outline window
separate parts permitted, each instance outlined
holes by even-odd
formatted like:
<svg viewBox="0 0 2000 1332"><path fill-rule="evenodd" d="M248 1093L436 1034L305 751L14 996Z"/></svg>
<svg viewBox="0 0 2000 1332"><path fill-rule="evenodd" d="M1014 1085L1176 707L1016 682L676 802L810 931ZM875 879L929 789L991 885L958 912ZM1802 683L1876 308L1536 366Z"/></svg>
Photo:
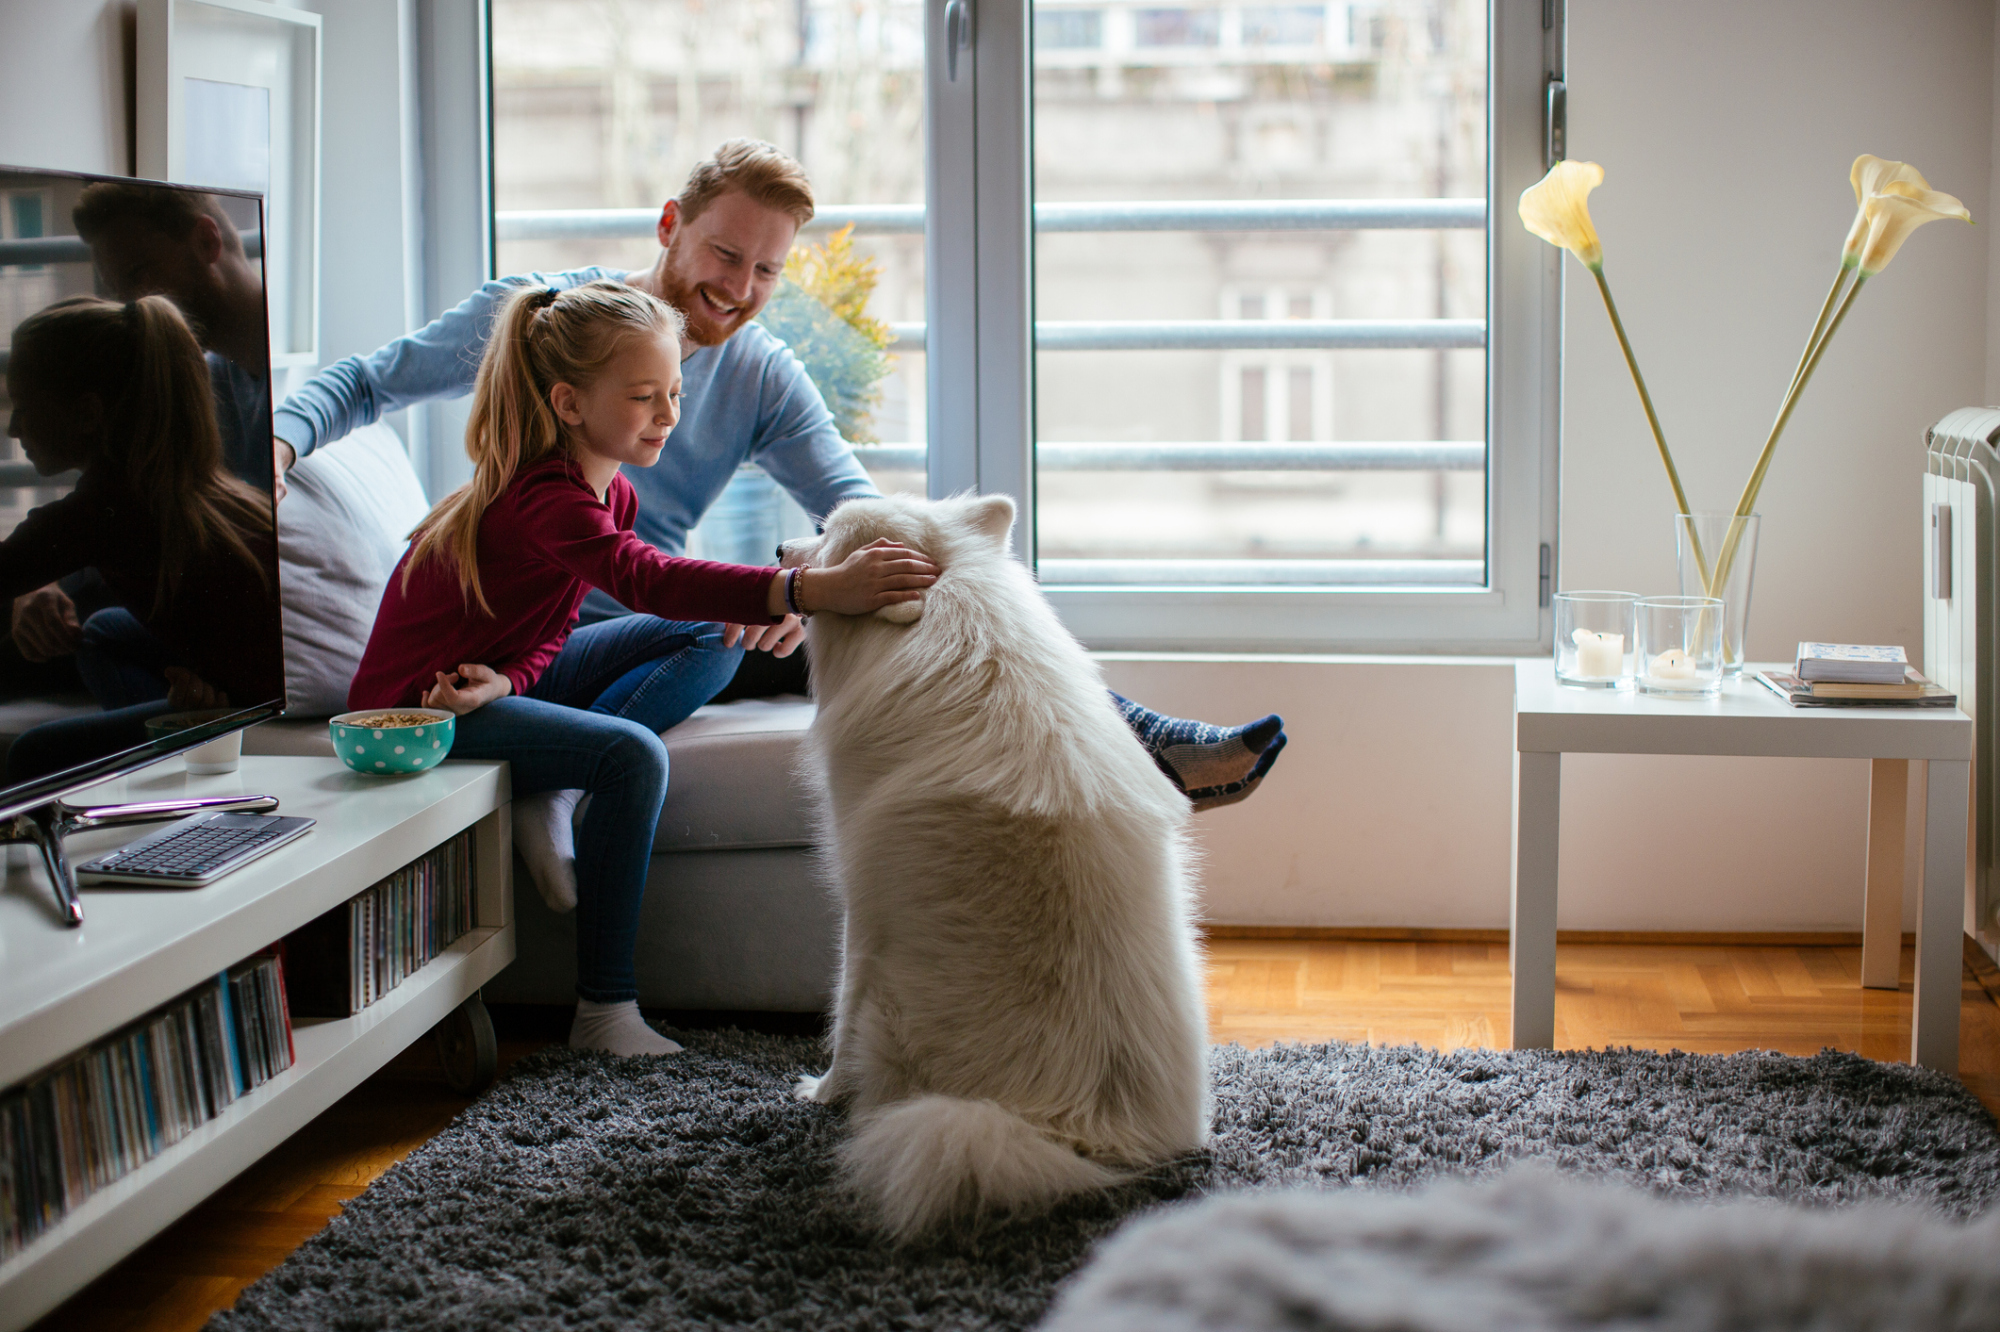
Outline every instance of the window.
<svg viewBox="0 0 2000 1332"><path fill-rule="evenodd" d="M868 311L894 334L886 376L870 385L825 379L848 372L835 356L818 361L802 340L798 289L783 290L759 318L801 352L878 487L888 492L925 490L924 221L924 43L922 6L908 0L800 0L794 22L779 22L773 5L670 0L642 5L591 0L493 0L491 11L495 200L499 220L496 268L503 273L590 266L645 268L658 252L654 228L661 202L677 194L690 168L726 139L746 135L772 141L807 165L823 206L794 251L846 240L875 277ZM742 469L688 540L692 555L746 563L767 563L778 540L812 532L811 521L771 479L751 465Z"/></svg>
<svg viewBox="0 0 2000 1332"><path fill-rule="evenodd" d="M693 161L729 134L756 133L799 155L816 179L825 225L855 224L854 245L881 269L872 312L894 329L896 365L857 452L883 489L1004 491L1020 500L1016 542L1066 621L1088 642L1103 647L1531 650L1545 639L1541 576L1553 537L1559 256L1512 225L1511 200L1543 173L1544 84L1562 69L1561 0L1338 0L1325 4L1143 4L1114 0L799 0L792 23L764 5L493 0L494 134L500 266L647 261L654 213Z"/></svg>
<svg viewBox="0 0 2000 1332"><path fill-rule="evenodd" d="M1528 433L1500 428L1496 406L1520 406L1548 365L1505 378L1491 353L1492 254L1516 247L1514 231L1488 236L1489 198L1508 198L1540 174L1538 155L1494 162L1494 144L1535 134L1545 51L1538 7L1471 0L1385 0L1367 4L1130 8L1131 43L1108 42L1094 69L1034 52L1032 70L1035 338L1032 544L1042 585L1086 640L1129 647L1538 640L1546 421L1530 410ZM1535 62L1504 89L1491 83L1501 24ZM1510 303L1540 314L1545 282ZM1496 442L1520 470L1495 466Z"/></svg>

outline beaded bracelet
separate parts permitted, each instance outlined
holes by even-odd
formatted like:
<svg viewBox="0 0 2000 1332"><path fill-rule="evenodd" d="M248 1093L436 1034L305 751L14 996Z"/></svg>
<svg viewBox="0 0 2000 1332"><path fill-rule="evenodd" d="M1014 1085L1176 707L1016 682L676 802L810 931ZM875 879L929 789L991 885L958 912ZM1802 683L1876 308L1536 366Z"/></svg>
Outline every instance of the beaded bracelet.
<svg viewBox="0 0 2000 1332"><path fill-rule="evenodd" d="M787 571L784 595L787 609L802 620L809 618L810 613L803 608L798 598L798 584L803 571L803 566L795 566Z"/></svg>

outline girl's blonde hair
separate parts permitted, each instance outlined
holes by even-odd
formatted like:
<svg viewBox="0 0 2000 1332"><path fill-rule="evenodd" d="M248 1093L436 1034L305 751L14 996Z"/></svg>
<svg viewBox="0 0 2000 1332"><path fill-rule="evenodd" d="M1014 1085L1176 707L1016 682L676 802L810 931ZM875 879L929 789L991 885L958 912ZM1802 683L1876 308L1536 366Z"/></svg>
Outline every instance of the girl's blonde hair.
<svg viewBox="0 0 2000 1332"><path fill-rule="evenodd" d="M629 338L642 335L681 337L685 327L680 312L648 293L622 283L600 280L564 290L526 286L507 299L478 368L465 445L475 471L471 481L440 501L412 534L413 546L402 579L406 590L411 572L430 559L442 560L455 568L465 600L491 616L478 576L478 529L485 513L524 469L569 450L563 426L551 406L550 391L559 382L586 390Z"/></svg>
<svg viewBox="0 0 2000 1332"><path fill-rule="evenodd" d="M161 551L152 615L163 612L195 558L218 551L246 563L268 589L274 528L271 496L226 472L207 364L194 334L178 308L165 296L148 296L126 304L81 295L55 303L22 322L14 332L7 374L11 383L72 402L93 396L101 403L103 427L83 470L113 469L155 523Z"/></svg>

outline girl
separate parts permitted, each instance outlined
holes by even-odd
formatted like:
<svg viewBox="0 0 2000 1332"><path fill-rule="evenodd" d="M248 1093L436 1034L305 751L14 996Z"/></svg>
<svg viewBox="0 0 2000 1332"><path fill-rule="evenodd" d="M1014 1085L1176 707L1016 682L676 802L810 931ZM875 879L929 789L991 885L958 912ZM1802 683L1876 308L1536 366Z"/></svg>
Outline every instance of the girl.
<svg viewBox="0 0 2000 1332"><path fill-rule="evenodd" d="M38 775L145 742L144 720L181 707L247 706L278 699L284 694L271 497L226 472L208 370L195 336L177 307L163 296L122 304L93 297L65 299L31 316L15 329L5 375L12 412L8 429L39 474L83 473L71 493L32 511L0 545L0 595L10 599L83 569L96 569L114 604L69 629L60 649L77 652L79 672L106 712L32 727L6 755L10 781Z"/></svg>
<svg viewBox="0 0 2000 1332"><path fill-rule="evenodd" d="M632 533L637 498L620 467L653 465L679 416L681 316L638 288L600 280L570 289L524 288L508 300L479 366L466 438L475 476L424 519L390 582L348 700L352 709L435 706L459 715L453 757L508 760L515 799L572 788L589 794L576 841L577 1007L569 1044L621 1054L670 1053L680 1048L646 1027L637 1010L633 955L645 878L667 785L667 756L658 734L703 702L723 681L688 681L671 659L694 646L694 626L638 614L568 632L578 605L592 586L641 611L747 627L752 644L788 653L804 636L793 610L858 614L922 596L937 567L908 548L881 542L828 569L781 571L668 557Z"/></svg>

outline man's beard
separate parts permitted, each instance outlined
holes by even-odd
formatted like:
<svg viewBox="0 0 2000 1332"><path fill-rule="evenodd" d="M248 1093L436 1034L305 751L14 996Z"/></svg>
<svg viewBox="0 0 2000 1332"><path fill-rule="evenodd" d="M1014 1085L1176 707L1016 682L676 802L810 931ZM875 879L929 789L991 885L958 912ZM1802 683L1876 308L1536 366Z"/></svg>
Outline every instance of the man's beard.
<svg viewBox="0 0 2000 1332"><path fill-rule="evenodd" d="M739 307L735 316L725 324L717 324L708 315L697 293L696 284L688 284L670 263L662 267L661 284L666 300L683 314L686 325L685 341L693 346L704 347L720 345L741 328L754 313Z"/></svg>

